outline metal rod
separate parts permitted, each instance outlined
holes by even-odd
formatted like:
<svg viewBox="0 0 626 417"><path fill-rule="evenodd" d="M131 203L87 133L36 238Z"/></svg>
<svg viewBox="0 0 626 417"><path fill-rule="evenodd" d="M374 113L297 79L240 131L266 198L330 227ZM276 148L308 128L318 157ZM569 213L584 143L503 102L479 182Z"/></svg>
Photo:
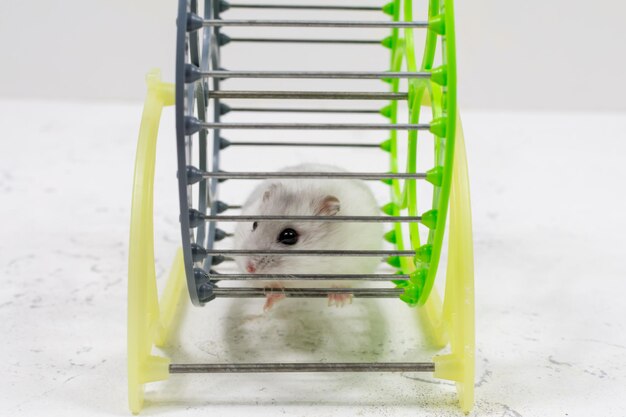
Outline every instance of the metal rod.
<svg viewBox="0 0 626 417"><path fill-rule="evenodd" d="M371 180L394 179L426 179L426 173L365 173L343 172L214 172L200 171L203 178L234 179L280 179L284 178L295 179L352 179Z"/></svg>
<svg viewBox="0 0 626 417"><path fill-rule="evenodd" d="M400 288L285 288L279 289L263 288L224 287L212 289L213 294L217 297L224 298L261 298L265 297L269 294L279 294L289 298L326 298L330 294L348 294L355 298L396 298L404 293L404 289Z"/></svg>
<svg viewBox="0 0 626 417"><path fill-rule="evenodd" d="M229 4L229 8L232 9L240 8L251 9L286 9L309 10L319 10L364 11L381 11L381 7L373 6L346 6L324 5L290 5L268 4L249 4L245 3L233 4Z"/></svg>
<svg viewBox="0 0 626 417"><path fill-rule="evenodd" d="M430 124L393 124L381 123L377 124L365 123L352 123L348 124L332 123L244 123L222 122L200 122L198 125L205 129L239 129L246 130L255 129L278 130L400 130L404 131L423 130L430 130Z"/></svg>
<svg viewBox="0 0 626 417"><path fill-rule="evenodd" d="M310 274L224 274L214 275L208 274L213 279L224 281L245 281L268 280L278 280L282 281L301 280L321 281L330 280L338 280L336 281L349 280L376 281L408 281L411 275L395 274Z"/></svg>
<svg viewBox="0 0 626 417"><path fill-rule="evenodd" d="M406 100L408 96L407 92L401 92L397 93L391 92L345 92L323 91L262 91L226 90L216 91L207 91L207 97L210 99L319 99L342 100Z"/></svg>
<svg viewBox="0 0 626 417"><path fill-rule="evenodd" d="M309 39L287 38L230 38L230 42L260 43L280 43L321 44L344 44L367 45L381 45L381 40L351 39Z"/></svg>
<svg viewBox="0 0 626 417"><path fill-rule="evenodd" d="M412 72L362 71L250 71L228 70L198 70L197 74L203 77L232 78L247 78L268 79L272 78L287 79L376 79L429 78L432 74L429 72Z"/></svg>
<svg viewBox="0 0 626 417"><path fill-rule="evenodd" d="M427 21L414 21L410 22L402 21L335 21L313 20L272 20L250 19L224 20L218 19L202 19L202 26L209 27L299 27L332 28L428 28L429 24Z"/></svg>
<svg viewBox="0 0 626 417"><path fill-rule="evenodd" d="M235 260L234 258L226 257L221 257L220 259L220 263L227 263L234 262ZM386 267L390 266L387 264L387 259L383 258L381 258L382 267ZM215 255L213 259L217 258L215 257Z"/></svg>
<svg viewBox="0 0 626 417"><path fill-rule="evenodd" d="M368 148L380 148L380 145L376 144L356 143L325 143L303 142L249 142L240 141L236 142L231 142L228 146L275 146L298 147L345 147Z"/></svg>
<svg viewBox="0 0 626 417"><path fill-rule="evenodd" d="M387 363L375 362L369 363L243 363L221 364L169 364L169 372L173 374L178 373L258 373L281 372L435 372L435 364L431 362L391 362Z"/></svg>
<svg viewBox="0 0 626 417"><path fill-rule="evenodd" d="M269 216L267 215L263 216L239 215L235 216L219 215L213 216L200 213L196 215L202 220L209 221L236 222L269 221L315 221L342 222L384 223L421 222L421 216Z"/></svg>
<svg viewBox="0 0 626 417"><path fill-rule="evenodd" d="M363 114L379 114L381 110L371 109L323 109L289 108L262 108L240 107L229 108L229 112L270 112L293 113L340 113Z"/></svg>
<svg viewBox="0 0 626 417"><path fill-rule="evenodd" d="M337 257L341 256L354 257L367 257L390 256L397 256L408 257L415 256L415 251L411 250L247 250L225 249L205 249L206 255L221 255L236 256L259 255L303 256L330 256Z"/></svg>

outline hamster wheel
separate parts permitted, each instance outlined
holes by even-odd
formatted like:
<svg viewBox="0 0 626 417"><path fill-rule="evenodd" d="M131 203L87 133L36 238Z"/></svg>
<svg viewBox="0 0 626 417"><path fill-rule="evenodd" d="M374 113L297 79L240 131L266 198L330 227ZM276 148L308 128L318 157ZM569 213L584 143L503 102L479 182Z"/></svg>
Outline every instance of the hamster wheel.
<svg viewBox="0 0 626 417"><path fill-rule="evenodd" d="M473 260L466 160L456 98L456 71L453 5L451 0L429 0L427 19L415 20L412 0L395 0L383 7L342 5L240 4L209 0L179 0L175 86L161 82L157 71L148 75L148 91L137 152L130 239L128 345L129 357L129 397L131 411L138 412L143 404L143 383L165 379L172 373L211 372L391 371L433 372L435 377L456 381L462 410L469 411L473 403L474 359ZM216 248L215 243L230 237L218 224L226 222L285 220L285 216L240 216L238 206L219 200L219 189L242 179L266 179L270 178L353 178L382 181L389 185L391 202L383 206L380 216L290 216L291 220L308 221L384 222L392 226L383 238L393 245L393 250L368 251L322 250L297 252L304 256L377 256L396 269L396 273L360 275L358 280L391 281L393 288L349 288L355 298L397 298L419 309L436 344L443 347L450 342L450 353L434 357L432 362L382 363L171 364L169 359L151 354L153 345L163 344L174 321L174 311L185 283L192 303L200 306L218 297L265 297L264 288L230 287L222 283L238 280L280 279L324 280L355 279L354 275L298 275L220 274L218 266L236 256L255 254L273 255L273 251L248 251ZM390 65L387 71L226 70L219 55L230 43L272 44L279 54L283 44L309 45L334 43L348 48L384 46L390 50ZM156 137L162 107L175 103L178 174L182 249L175 261L168 283L159 300L155 283L152 214ZM227 172L220 169L221 154L236 146L256 146L260 152L279 146L306 146L333 149L340 147L376 147L389 158L390 172ZM388 138L380 143L281 141L231 142L221 135L227 129L250 130L369 130L389 132ZM378 79L389 84L387 91L266 90L225 90L221 85L246 79L346 80ZM255 112L271 113L364 114L381 115L389 120L382 123L255 123L227 122L229 114ZM312 10L332 13L371 12L392 18L373 20L304 20L222 19L222 15L234 8ZM382 41L363 38L296 37L292 33L284 37L234 36L226 33L230 27L313 28L324 30L388 28L392 33ZM265 105L280 100L351 102L389 102L383 108L310 106L304 107ZM443 304L434 288L448 219L448 263ZM326 297L329 293L347 290L323 288L285 288L286 297ZM422 167L418 155L418 135L431 146L432 165ZM431 186L426 210L418 211L418 181ZM416 47L419 38L424 40L422 60L418 64ZM248 107L235 104L243 99L261 103ZM428 121L422 109L430 109Z"/></svg>

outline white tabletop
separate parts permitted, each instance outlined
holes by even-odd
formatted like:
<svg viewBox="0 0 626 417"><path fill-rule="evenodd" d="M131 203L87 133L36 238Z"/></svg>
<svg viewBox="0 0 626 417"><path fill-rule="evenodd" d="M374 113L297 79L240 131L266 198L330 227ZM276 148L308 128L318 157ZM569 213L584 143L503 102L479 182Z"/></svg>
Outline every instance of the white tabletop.
<svg viewBox="0 0 626 417"><path fill-rule="evenodd" d="M626 114L472 112L463 113L471 174L476 253L477 375L475 416L623 416L626 408L626 359L625 244ZM141 109L139 104L15 101L0 101L0 262L2 285L0 293L0 356L0 415L128 415L126 393L126 278L130 199L134 154ZM177 361L230 362L257 361L411 361L430 360L435 353L422 338L414 311L396 300L356 300L344 309L328 308L323 300L280 302L270 313L262 314L262 300L217 300L202 308L185 307L179 331L165 353ZM172 376L169 381L148 385L145 415L205 415L392 416L455 416L459 413L453 385L421 374L289 374ZM172 111L164 112L157 165L155 219L158 275L165 275L179 241ZM256 168L277 168L287 163L307 161L313 154L295 150L292 161L260 160ZM383 171L380 152L375 162L365 153L352 155L362 167ZM225 165L236 168L244 162L225 156ZM233 201L246 195L239 189L224 196Z"/></svg>

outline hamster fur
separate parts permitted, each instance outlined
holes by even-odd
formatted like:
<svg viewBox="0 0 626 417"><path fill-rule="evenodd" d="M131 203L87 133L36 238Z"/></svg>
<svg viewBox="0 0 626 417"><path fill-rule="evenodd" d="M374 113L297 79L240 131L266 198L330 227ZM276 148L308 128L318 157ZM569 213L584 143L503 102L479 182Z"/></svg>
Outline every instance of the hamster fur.
<svg viewBox="0 0 626 417"><path fill-rule="evenodd" d="M362 180L348 179L272 179L263 181L252 192L242 207L242 215L304 215L375 216L380 214L377 203L369 187ZM235 248L246 250L381 250L383 242L383 225L379 223L335 222L323 222L259 221L253 231L253 222L242 222L237 224L235 232ZM369 274L374 272L381 261L379 257L312 256L308 257L275 255L257 256L237 256L237 264L242 273L273 274ZM284 288L289 287L350 287L355 282L337 281L310 281L290 280L286 281L254 281L255 286ZM346 172L339 167L319 164L301 164L284 168L282 172ZM278 236L286 229L293 229L297 234L297 242L292 244L281 243Z"/></svg>

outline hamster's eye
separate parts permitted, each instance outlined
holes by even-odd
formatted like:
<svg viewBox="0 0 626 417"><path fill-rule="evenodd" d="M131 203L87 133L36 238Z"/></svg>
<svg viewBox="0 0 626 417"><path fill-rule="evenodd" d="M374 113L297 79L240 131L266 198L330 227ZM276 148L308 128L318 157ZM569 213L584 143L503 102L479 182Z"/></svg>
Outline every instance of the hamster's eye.
<svg viewBox="0 0 626 417"><path fill-rule="evenodd" d="M297 243L298 239L298 234L295 230L290 228L285 228L287 229L282 230L279 235L278 238L278 242L287 245L293 245Z"/></svg>
<svg viewBox="0 0 626 417"><path fill-rule="evenodd" d="M253 222L252 229L254 232L257 228L258 224L259 223L255 221L256 222Z"/></svg>

